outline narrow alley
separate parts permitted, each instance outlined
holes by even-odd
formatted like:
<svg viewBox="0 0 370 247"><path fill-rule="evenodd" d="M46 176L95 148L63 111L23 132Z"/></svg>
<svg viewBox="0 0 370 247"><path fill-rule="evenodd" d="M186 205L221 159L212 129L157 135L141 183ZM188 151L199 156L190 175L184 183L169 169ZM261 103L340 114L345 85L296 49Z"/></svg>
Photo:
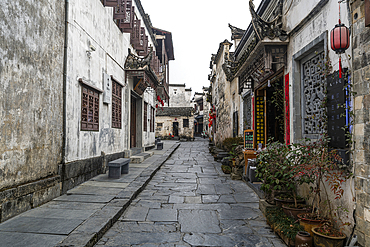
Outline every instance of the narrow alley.
<svg viewBox="0 0 370 247"><path fill-rule="evenodd" d="M144 190L133 202L123 215L95 246L223 246L284 246L268 226L262 214L258 208L258 196L244 182L231 180L229 175L224 174L221 170L221 163L215 162L208 150L208 140L197 139L193 142L183 142L170 159L166 161Z"/></svg>

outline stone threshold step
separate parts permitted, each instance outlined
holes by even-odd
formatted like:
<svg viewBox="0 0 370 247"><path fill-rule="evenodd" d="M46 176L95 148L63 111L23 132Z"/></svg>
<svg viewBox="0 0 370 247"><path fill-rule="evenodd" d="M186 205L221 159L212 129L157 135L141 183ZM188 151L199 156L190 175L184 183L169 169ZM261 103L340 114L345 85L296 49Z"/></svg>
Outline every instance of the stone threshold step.
<svg viewBox="0 0 370 247"><path fill-rule="evenodd" d="M136 154L130 157L131 161L131 163L137 164L141 163L146 159L150 157L155 153L153 152L141 152L143 153Z"/></svg>

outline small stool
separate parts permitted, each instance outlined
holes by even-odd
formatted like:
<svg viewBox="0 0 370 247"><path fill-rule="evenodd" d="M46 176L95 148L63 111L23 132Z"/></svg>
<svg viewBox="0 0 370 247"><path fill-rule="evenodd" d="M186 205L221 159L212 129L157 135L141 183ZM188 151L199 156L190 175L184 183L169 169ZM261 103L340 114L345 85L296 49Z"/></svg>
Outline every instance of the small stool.
<svg viewBox="0 0 370 247"><path fill-rule="evenodd" d="M162 150L163 148L163 142L158 142L157 145L157 150Z"/></svg>

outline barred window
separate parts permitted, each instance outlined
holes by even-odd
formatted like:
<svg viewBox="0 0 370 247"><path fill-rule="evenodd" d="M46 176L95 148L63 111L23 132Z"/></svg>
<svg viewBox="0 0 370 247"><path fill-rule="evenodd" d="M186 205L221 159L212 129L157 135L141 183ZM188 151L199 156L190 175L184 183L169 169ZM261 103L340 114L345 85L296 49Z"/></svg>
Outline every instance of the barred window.
<svg viewBox="0 0 370 247"><path fill-rule="evenodd" d="M148 103L144 102L144 120L143 118L144 122L143 120L144 127L144 131L147 131L147 126L148 114L147 110L148 106Z"/></svg>
<svg viewBox="0 0 370 247"><path fill-rule="evenodd" d="M99 129L99 92L96 90L85 85L82 85L82 94L81 115L81 130L96 131L100 130Z"/></svg>
<svg viewBox="0 0 370 247"><path fill-rule="evenodd" d="M189 127L189 119L183 119L183 128Z"/></svg>
<svg viewBox="0 0 370 247"><path fill-rule="evenodd" d="M114 80L112 80L112 127L115 128L122 128L122 86Z"/></svg>
<svg viewBox="0 0 370 247"><path fill-rule="evenodd" d="M157 123L157 127L163 127L163 123Z"/></svg>

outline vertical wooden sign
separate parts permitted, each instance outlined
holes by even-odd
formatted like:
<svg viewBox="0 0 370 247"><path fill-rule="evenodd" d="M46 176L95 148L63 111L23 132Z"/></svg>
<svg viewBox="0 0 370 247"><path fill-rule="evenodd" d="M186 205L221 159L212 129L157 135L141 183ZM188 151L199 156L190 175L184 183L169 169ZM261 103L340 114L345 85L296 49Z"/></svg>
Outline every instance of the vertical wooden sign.
<svg viewBox="0 0 370 247"><path fill-rule="evenodd" d="M285 75L285 122L286 128L285 126L286 140L286 144L289 145L290 143L290 113L289 96L289 73Z"/></svg>
<svg viewBox="0 0 370 247"><path fill-rule="evenodd" d="M256 147L260 142L263 146L264 148L265 144L265 103L264 96L256 96L255 99L256 99L255 106L256 120L255 118L256 123L255 127L256 135L255 139L256 141Z"/></svg>
<svg viewBox="0 0 370 247"><path fill-rule="evenodd" d="M365 0L365 6L364 4L365 10L365 25L366 27L370 27L370 0Z"/></svg>

